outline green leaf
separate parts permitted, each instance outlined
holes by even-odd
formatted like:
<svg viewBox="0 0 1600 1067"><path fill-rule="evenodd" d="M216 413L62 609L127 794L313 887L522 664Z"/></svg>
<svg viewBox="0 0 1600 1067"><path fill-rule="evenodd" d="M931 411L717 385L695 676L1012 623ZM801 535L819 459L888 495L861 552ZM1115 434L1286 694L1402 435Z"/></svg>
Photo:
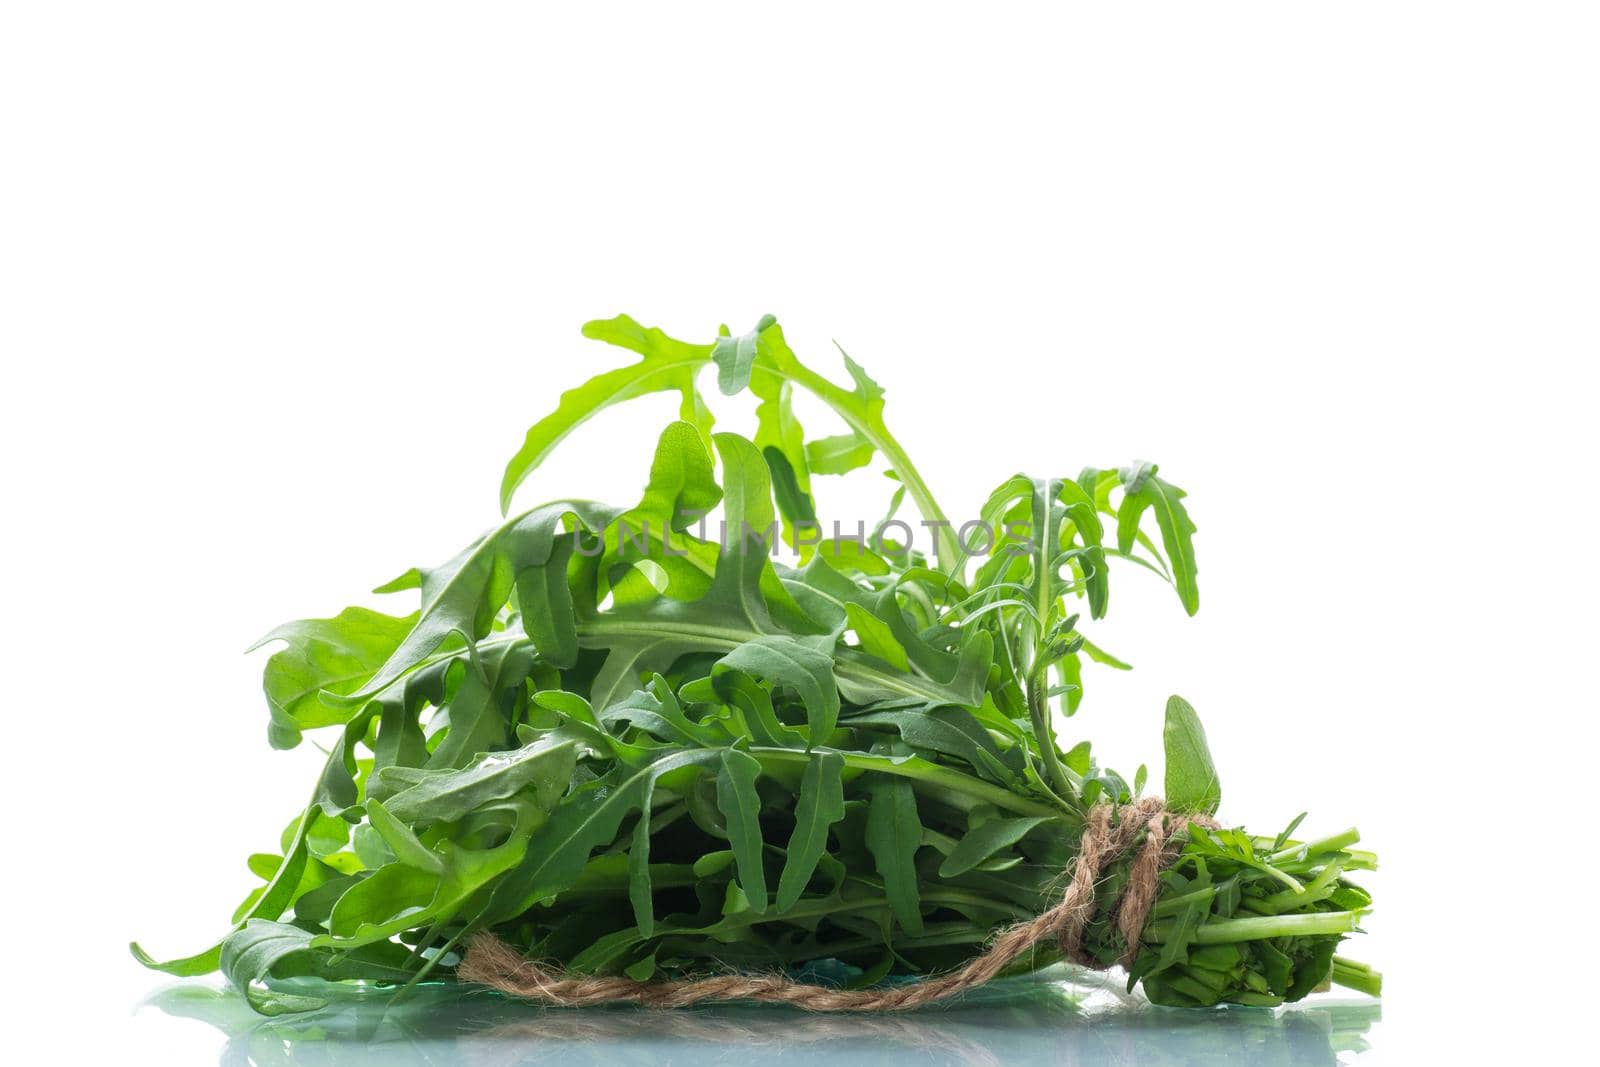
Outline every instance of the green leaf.
<svg viewBox="0 0 1600 1067"><path fill-rule="evenodd" d="M646 690L637 691L601 712L598 720L608 725L615 723L628 723L652 733L660 739L691 746L710 746L724 742L727 736L719 729L693 721L685 714L677 696L660 674L650 676Z"/></svg>
<svg viewBox="0 0 1600 1067"><path fill-rule="evenodd" d="M864 713L849 715L843 723L850 727L888 727L897 730L904 741L917 748L964 760L981 776L1003 784L1014 784L1022 773L1021 752L1003 753L984 727L969 710L958 707L880 705Z"/></svg>
<svg viewBox="0 0 1600 1067"><path fill-rule="evenodd" d="M859 603L852 602L845 605L849 628L855 632L864 651L881 659L902 672L910 672L910 666L905 647L896 639L889 624L870 612Z"/></svg>
<svg viewBox="0 0 1600 1067"><path fill-rule="evenodd" d="M1196 578L1197 573L1192 536L1197 530L1182 503L1185 491L1157 477L1155 464L1140 464L1120 472L1125 484L1125 494L1118 511L1118 549L1125 553L1130 552L1135 542L1140 517L1147 508L1155 514L1172 575L1172 581L1188 614L1193 616L1199 608L1199 596Z"/></svg>
<svg viewBox="0 0 1600 1067"><path fill-rule="evenodd" d="M349 949L384 941L413 929L424 930L450 922L470 899L481 898L485 889L524 859L532 832L544 819L544 814L532 802L519 797L500 802L489 814L498 844L480 848L471 839L442 842L436 850L442 861L438 872L429 872L399 861L385 865L347 890L332 907L327 933L312 940L315 947Z"/></svg>
<svg viewBox="0 0 1600 1067"><path fill-rule="evenodd" d="M223 941L218 953L220 970L258 1012L268 1015L314 1010L327 1004L326 998L258 988L258 984L270 978L313 976L331 980L356 977L370 981L405 983L412 976L407 964L411 954L402 945L380 944L339 954L311 946L312 934L292 925L253 919Z"/></svg>
<svg viewBox="0 0 1600 1067"><path fill-rule="evenodd" d="M251 649L282 640L288 646L274 653L265 664L263 686L270 710L269 742L278 749L292 748L301 741L302 730L344 723L351 715L350 708L330 705L321 700L322 691L338 694L354 692L370 679L396 649L416 622L416 615L400 618L353 606L328 619L307 619L281 625L259 640Z"/></svg>
<svg viewBox="0 0 1600 1067"><path fill-rule="evenodd" d="M618 768L614 777L603 785L597 782L571 793L530 837L524 859L496 888L484 913L495 922L516 916L538 901L551 899L574 884L593 850L614 841L623 819L645 802L646 786L665 773L685 767L715 765L723 753L717 749L692 749L669 753L643 768Z"/></svg>
<svg viewBox="0 0 1600 1067"><path fill-rule="evenodd" d="M864 405L869 407L876 404L880 406L884 391L880 385L870 377L867 372L840 346L839 351L847 370L854 384L854 395Z"/></svg>
<svg viewBox="0 0 1600 1067"><path fill-rule="evenodd" d="M1207 744L1204 730L1194 709L1181 697L1174 695L1167 702L1164 732L1165 774L1165 799L1172 810L1214 814L1220 803L1220 785Z"/></svg>
<svg viewBox="0 0 1600 1067"><path fill-rule="evenodd" d="M764 842L759 821L760 800L755 788L755 782L761 771L761 764L749 754L733 749L723 751L716 783L718 808L725 817L730 843L736 859L740 883L754 912L765 912L767 904L767 892L763 861Z"/></svg>
<svg viewBox="0 0 1600 1067"><path fill-rule="evenodd" d="M744 642L718 662L717 668L739 670L773 684L794 689L805 708L811 745L824 744L837 724L840 706L839 693L833 676L834 660L829 651L833 641L828 637L800 638L783 635L763 635Z"/></svg>
<svg viewBox="0 0 1600 1067"><path fill-rule="evenodd" d="M572 568L574 577L580 578L586 587L599 576L601 592L607 584L615 607L652 601L662 594L681 600L693 600L705 594L718 552L713 544L680 535L702 521L721 499L722 490L715 480L711 457L698 431L687 423L674 422L665 429L658 442L647 487L638 505L619 516L603 534L603 551L596 575L586 576L583 567ZM587 598L582 606L586 613L591 606Z"/></svg>
<svg viewBox="0 0 1600 1067"><path fill-rule="evenodd" d="M1099 647L1087 639L1082 639L1082 651L1090 659L1095 662L1115 669L1124 671L1132 669L1132 665L1128 663Z"/></svg>
<svg viewBox="0 0 1600 1067"><path fill-rule="evenodd" d="M783 748L807 748L806 734L781 721L773 704L772 690L741 670L730 670L720 664L714 665L712 677L685 684L681 692L683 698L696 702L725 704L731 713L724 717L719 716L720 729L736 738L746 738L755 744Z"/></svg>
<svg viewBox="0 0 1600 1067"><path fill-rule="evenodd" d="M535 661L534 649L524 643L508 643L486 650L480 656L474 670L469 663L458 689L445 706L449 728L430 756L428 766L433 769L463 767L479 754L505 747L509 741L510 723L504 705L508 697L519 693Z"/></svg>
<svg viewBox="0 0 1600 1067"><path fill-rule="evenodd" d="M756 410L757 425L753 440L771 466L779 511L784 519L786 541L798 547L798 527L815 527L816 511L811 496L809 457L804 430L794 410L793 376L801 369L786 345L781 329L768 316L760 330L757 345L757 359L748 388L759 400Z"/></svg>
<svg viewBox="0 0 1600 1067"><path fill-rule="evenodd" d="M842 355L854 388L845 389L804 366L788 346L782 330L768 315L756 326L753 358L747 336L738 340L724 336L711 345L691 345L673 339L626 316L586 324L584 334L639 353L639 363L603 373L563 395L556 411L530 428L522 448L507 466L502 482L501 507L506 512L515 489L570 431L609 405L649 393L668 390L682 393L681 416L709 440L711 420L694 382L699 370L719 351L719 378L727 389L747 386L760 400L756 446L778 446L793 469L800 488L809 492L809 455L788 396L794 385L818 397L845 421L856 441L852 458L859 456L862 443L884 454L925 519L943 523L944 515L926 484L883 421L883 391L847 353ZM956 566L957 555L953 533L944 525L935 531L937 556L947 572Z"/></svg>
<svg viewBox="0 0 1600 1067"><path fill-rule="evenodd" d="M574 547L571 538L560 538L552 545L546 565L525 568L516 576L515 584L518 606L525 632L546 660L557 667L568 668L575 664L578 654L575 610L569 584L568 570Z"/></svg>
<svg viewBox="0 0 1600 1067"><path fill-rule="evenodd" d="M806 444L806 455L809 469L814 475L841 475L865 466L870 463L876 451L872 443L856 432L812 440Z"/></svg>
<svg viewBox="0 0 1600 1067"><path fill-rule="evenodd" d="M328 926L330 934L335 937L353 939L377 939L387 936L386 927L394 927L397 933L429 913L441 886L441 874L398 860L382 867L347 891L333 906Z"/></svg>
<svg viewBox="0 0 1600 1067"><path fill-rule="evenodd" d="M355 692L325 699L350 706L362 704L420 665L450 638L469 645L487 636L523 570L550 565L558 536L565 536L561 525L570 518L591 530L605 529L617 516L617 510L582 501L550 503L511 519L486 534L446 564L421 573L422 608L414 626L374 676Z"/></svg>
<svg viewBox="0 0 1600 1067"><path fill-rule="evenodd" d="M648 483L639 504L619 517L616 525L647 533L656 540L664 539L666 530L682 532L714 508L722 499L722 490L717 484L710 454L703 439L694 426L677 420L668 425L659 437L652 461Z"/></svg>
<svg viewBox="0 0 1600 1067"><path fill-rule="evenodd" d="M442 874L444 865L440 857L425 846L403 822L388 812L382 804L376 801L369 801L366 807L368 820L389 847L400 863L432 875Z"/></svg>
<svg viewBox="0 0 1600 1067"><path fill-rule="evenodd" d="M1048 820L1041 818L1023 818L1019 819L990 819L969 830L942 863L938 874L944 878L952 878L964 874L986 861L997 852L1014 844L1030 831Z"/></svg>
<svg viewBox="0 0 1600 1067"><path fill-rule="evenodd" d="M1083 741L1076 745L1063 756L1063 764L1080 776L1089 776L1091 766L1091 742Z"/></svg>
<svg viewBox="0 0 1600 1067"><path fill-rule="evenodd" d="M767 461L772 479L774 495L780 513L788 523L817 529L817 517L814 503L809 494L799 483L797 474L792 464L778 448L770 446L763 449L763 456Z"/></svg>
<svg viewBox="0 0 1600 1067"><path fill-rule="evenodd" d="M441 822L453 822L494 801L504 799L531 787L541 807L548 811L567 788L577 756L575 739L553 734L511 751L482 754L462 769L444 770L392 767L379 771L377 776L391 796L385 806L394 817L418 827Z"/></svg>
<svg viewBox="0 0 1600 1067"><path fill-rule="evenodd" d="M129 947L131 954L144 967L178 977L194 977L209 974L218 970L221 950L220 943L192 956L160 961L153 957L137 942L130 942Z"/></svg>
<svg viewBox="0 0 1600 1067"><path fill-rule="evenodd" d="M919 817L915 793L910 783L902 779L882 777L868 787L869 799L865 840L874 860L876 870L884 881L885 891L895 918L906 932L914 936L921 934L923 928L919 882L915 864L915 855L923 840L923 827Z"/></svg>
<svg viewBox="0 0 1600 1067"><path fill-rule="evenodd" d="M786 858L777 889L776 911L788 911L801 897L827 847L829 827L843 819L845 812L842 777L844 758L835 752L813 752L808 762L801 784L795 809L795 825L786 848Z"/></svg>
<svg viewBox="0 0 1600 1067"><path fill-rule="evenodd" d="M592 684L590 701L602 711L638 689L645 674L667 671L680 656L693 651L730 652L751 637L783 632L774 621L762 588L762 576L772 571L767 551L777 528L766 462L748 440L731 434L717 434L713 440L723 460L725 543L718 555L710 588L694 602L663 600L615 608L579 626L580 646L606 649L608 654Z"/></svg>
<svg viewBox="0 0 1600 1067"><path fill-rule="evenodd" d="M641 785L639 805L640 812L634 831L628 855L628 895L638 929L643 936L650 936L655 927L653 889L650 865L651 817L654 793L655 777L648 777Z"/></svg>
<svg viewBox="0 0 1600 1067"><path fill-rule="evenodd" d="M608 406L653 392L676 391L682 395L682 418L709 435L710 421L694 384L699 371L711 360L712 346L689 344L672 339L657 328L646 328L624 314L610 320L596 320L585 325L583 335L633 351L642 358L637 363L597 375L580 386L562 394L556 410L528 429L523 445L508 463L502 481L500 496L501 510L507 512L516 489L569 433Z"/></svg>
<svg viewBox="0 0 1600 1067"><path fill-rule="evenodd" d="M719 337L713 346L711 357L718 367L718 385L723 395L733 395L748 387L756 355L759 336L768 327L775 323L775 317L769 314L761 318L754 329L736 338L729 336Z"/></svg>
<svg viewBox="0 0 1600 1067"><path fill-rule="evenodd" d="M585 501L548 503L507 521L441 567L421 572L422 609L414 626L378 672L358 691L331 699L347 704L364 702L419 665L451 638L470 645L486 636L515 586L525 626L536 647L558 666L568 666L576 656L576 611L566 577L574 534L563 531L568 521L592 532L605 531L629 515L636 521L654 520L658 539L664 522L679 526L678 516L714 505L720 490L710 478L709 459L693 428L675 422L660 436L654 458L650 483L639 506L626 512ZM768 492L763 465L757 488L763 496Z"/></svg>

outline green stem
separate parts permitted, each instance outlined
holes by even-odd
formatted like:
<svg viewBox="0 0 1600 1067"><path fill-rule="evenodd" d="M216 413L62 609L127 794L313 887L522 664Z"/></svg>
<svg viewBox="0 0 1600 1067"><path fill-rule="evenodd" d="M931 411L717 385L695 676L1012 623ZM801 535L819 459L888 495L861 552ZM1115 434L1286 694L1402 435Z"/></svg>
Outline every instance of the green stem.
<svg viewBox="0 0 1600 1067"><path fill-rule="evenodd" d="M947 767L920 760L904 759L831 749L841 756L847 767L906 777L916 784L928 785L963 797L991 803L1000 808L1022 815L1064 819L1070 813L1058 808L1020 796L1010 790L981 780ZM816 750L807 751L753 746L748 749L750 754L765 763L807 764Z"/></svg>
<svg viewBox="0 0 1600 1067"><path fill-rule="evenodd" d="M1334 955L1330 978L1335 983L1374 996L1381 996L1382 976L1368 965L1343 957Z"/></svg>
<svg viewBox="0 0 1600 1067"><path fill-rule="evenodd" d="M1286 937L1342 934L1356 932L1361 913L1353 911L1337 911L1273 916L1251 916L1205 922L1194 931L1193 942L1200 945L1229 943ZM1142 939L1155 944L1163 943L1173 932L1172 920L1164 920L1147 927Z"/></svg>
<svg viewBox="0 0 1600 1067"><path fill-rule="evenodd" d="M1034 521L1033 608L1034 644L1026 678L1026 698L1031 720L1048 778L1056 791L1073 798L1080 797L1080 790L1069 778L1060 761L1051 719L1048 696L1047 621L1051 616L1056 593L1052 580L1053 537L1049 528L1049 492L1048 483L1041 516L1039 495L1034 496Z"/></svg>
<svg viewBox="0 0 1600 1067"><path fill-rule="evenodd" d="M1030 673L1026 687L1026 697L1031 721L1049 781L1054 789L1062 796L1077 797L1079 793L1060 760L1051 722L1044 680L1038 671Z"/></svg>
<svg viewBox="0 0 1600 1067"><path fill-rule="evenodd" d="M1315 879L1305 885L1301 892L1286 890L1267 897L1260 902L1267 912L1275 912L1294 907L1301 907L1321 900L1331 892L1331 886L1336 882L1342 870L1342 864L1336 860L1329 863Z"/></svg>
<svg viewBox="0 0 1600 1067"><path fill-rule="evenodd" d="M925 887L920 892L920 900L932 904L963 905L988 910L1011 916L1014 920L1025 920L1037 918L1035 913L980 894L955 888L943 888Z"/></svg>
<svg viewBox="0 0 1600 1067"><path fill-rule="evenodd" d="M964 944L981 944L988 941L993 935L993 929L969 924L961 924L939 934L916 937L897 935L894 944L895 949L901 951ZM884 946L882 936L858 936L829 943L825 946L828 954L841 956L847 953L863 950L882 950Z"/></svg>
<svg viewBox="0 0 1600 1067"><path fill-rule="evenodd" d="M1181 895L1160 900L1153 908L1150 914L1152 919L1166 918L1179 913L1189 904L1195 902L1209 902L1215 898L1217 891L1215 887L1208 886Z"/></svg>
<svg viewBox="0 0 1600 1067"><path fill-rule="evenodd" d="M1350 828L1337 834L1321 839L1305 843L1292 844L1268 857L1267 862L1272 863L1286 862L1310 857L1321 853L1339 851L1360 840L1360 833L1354 828Z"/></svg>

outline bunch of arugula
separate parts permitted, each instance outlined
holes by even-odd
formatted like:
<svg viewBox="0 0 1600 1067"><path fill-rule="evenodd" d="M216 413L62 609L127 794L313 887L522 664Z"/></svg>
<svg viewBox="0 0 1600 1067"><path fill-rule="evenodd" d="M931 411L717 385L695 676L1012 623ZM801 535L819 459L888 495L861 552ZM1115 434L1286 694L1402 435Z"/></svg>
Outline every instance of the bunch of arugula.
<svg viewBox="0 0 1600 1067"><path fill-rule="evenodd" d="M180 976L222 970L264 1012L312 1009L322 1000L276 980L301 977L402 984L449 974L465 938L482 929L571 972L669 977L731 966L824 975L860 986L954 967L976 953L996 930L1051 906L1093 804L1129 804L1146 786L1095 764L1087 741L1062 749L1051 722L1053 702L1069 717L1079 708L1083 660L1125 667L1079 632L1080 617L1105 615L1110 557L1137 563L1171 582L1188 614L1199 608L1192 534L1183 494L1149 463L1053 479L1009 478L990 495L976 523L954 527L883 420L883 390L847 355L848 389L803 366L770 316L745 335L689 345L625 317L589 323L583 332L641 357L565 393L506 468L501 506L573 428L608 406L655 391L681 394L681 417L660 434L643 498L629 509L567 499L515 514L438 568L410 571L378 592L419 591L421 609L401 618L357 607L274 629L265 674L272 745L292 748L308 730L331 731L326 764L305 807L282 833L281 854L250 857L261 884L235 911L232 931L205 953L147 965ZM1157 1003L1281 1004L1332 981L1376 993L1378 975L1333 953L1371 902L1345 875L1376 864L1352 831L1301 843L1293 825L1273 838L1191 827L1142 935L1129 975ZM935 539L931 559L891 536L888 518L866 536L821 536L812 483L865 467L878 455L897 483L888 515L908 496ZM1174 811L1214 813L1221 795L1199 720L1176 696L1167 705L1165 800ZM750 391L759 401L754 439L717 432L697 379L712 364L722 394ZM1106 872L1085 949L1108 965L1126 950L1108 914L1128 873L1124 864ZM798 387L843 417L845 434L807 439L791 402ZM1058 951L1041 945L1026 967L1056 963ZM780 538L798 567L775 559ZM716 537L703 517L721 507Z"/></svg>

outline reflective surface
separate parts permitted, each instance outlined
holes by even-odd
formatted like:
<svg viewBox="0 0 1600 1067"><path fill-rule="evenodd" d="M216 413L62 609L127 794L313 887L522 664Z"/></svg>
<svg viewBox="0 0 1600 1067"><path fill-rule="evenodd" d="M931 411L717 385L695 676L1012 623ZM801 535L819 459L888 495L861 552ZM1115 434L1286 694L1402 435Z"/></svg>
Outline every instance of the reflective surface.
<svg viewBox="0 0 1600 1067"><path fill-rule="evenodd" d="M1036 977L983 989L957 1006L889 1017L807 1015L785 1009L733 1006L677 1012L618 1009L555 1010L447 987L419 990L398 1001L387 995L350 996L308 1015L263 1018L233 992L194 982L158 989L138 1009L145 1022L153 1011L191 1027L213 1026L225 1036L218 1061L225 1065L365 1065L449 1064L470 1067L518 1067L537 1064L716 1064L731 1063L794 1064L1092 1064L1097 1066L1177 1064L1366 1064L1366 1037L1381 1015L1377 1000L1314 999L1295 1009L1158 1009L1109 985L1079 985Z"/></svg>

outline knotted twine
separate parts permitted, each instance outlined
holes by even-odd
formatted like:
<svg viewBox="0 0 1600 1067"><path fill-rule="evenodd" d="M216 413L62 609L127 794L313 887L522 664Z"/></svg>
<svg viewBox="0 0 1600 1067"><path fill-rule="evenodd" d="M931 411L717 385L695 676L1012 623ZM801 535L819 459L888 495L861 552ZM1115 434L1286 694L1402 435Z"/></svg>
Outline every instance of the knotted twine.
<svg viewBox="0 0 1600 1067"><path fill-rule="evenodd" d="M1159 891L1159 874L1175 859L1181 844L1177 834L1193 823L1213 829L1218 825L1205 815L1169 813L1160 797L1146 797L1127 805L1098 804L1088 812L1080 845L1060 901L1038 916L1001 929L985 952L955 970L891 988L852 990L799 982L777 974L731 974L692 979L640 981L620 976L575 976L534 963L488 931L475 934L456 972L458 979L550 1005L572 1007L631 1002L654 1008L682 1008L709 1001L751 1001L783 1004L815 1012L887 1012L908 1010L956 996L990 981L1040 942L1056 938L1066 959L1097 971L1109 967L1084 951L1083 936L1095 912L1097 884L1104 870L1124 855L1143 831L1144 837L1110 915L1128 946L1116 963L1128 967L1137 953L1145 923Z"/></svg>

